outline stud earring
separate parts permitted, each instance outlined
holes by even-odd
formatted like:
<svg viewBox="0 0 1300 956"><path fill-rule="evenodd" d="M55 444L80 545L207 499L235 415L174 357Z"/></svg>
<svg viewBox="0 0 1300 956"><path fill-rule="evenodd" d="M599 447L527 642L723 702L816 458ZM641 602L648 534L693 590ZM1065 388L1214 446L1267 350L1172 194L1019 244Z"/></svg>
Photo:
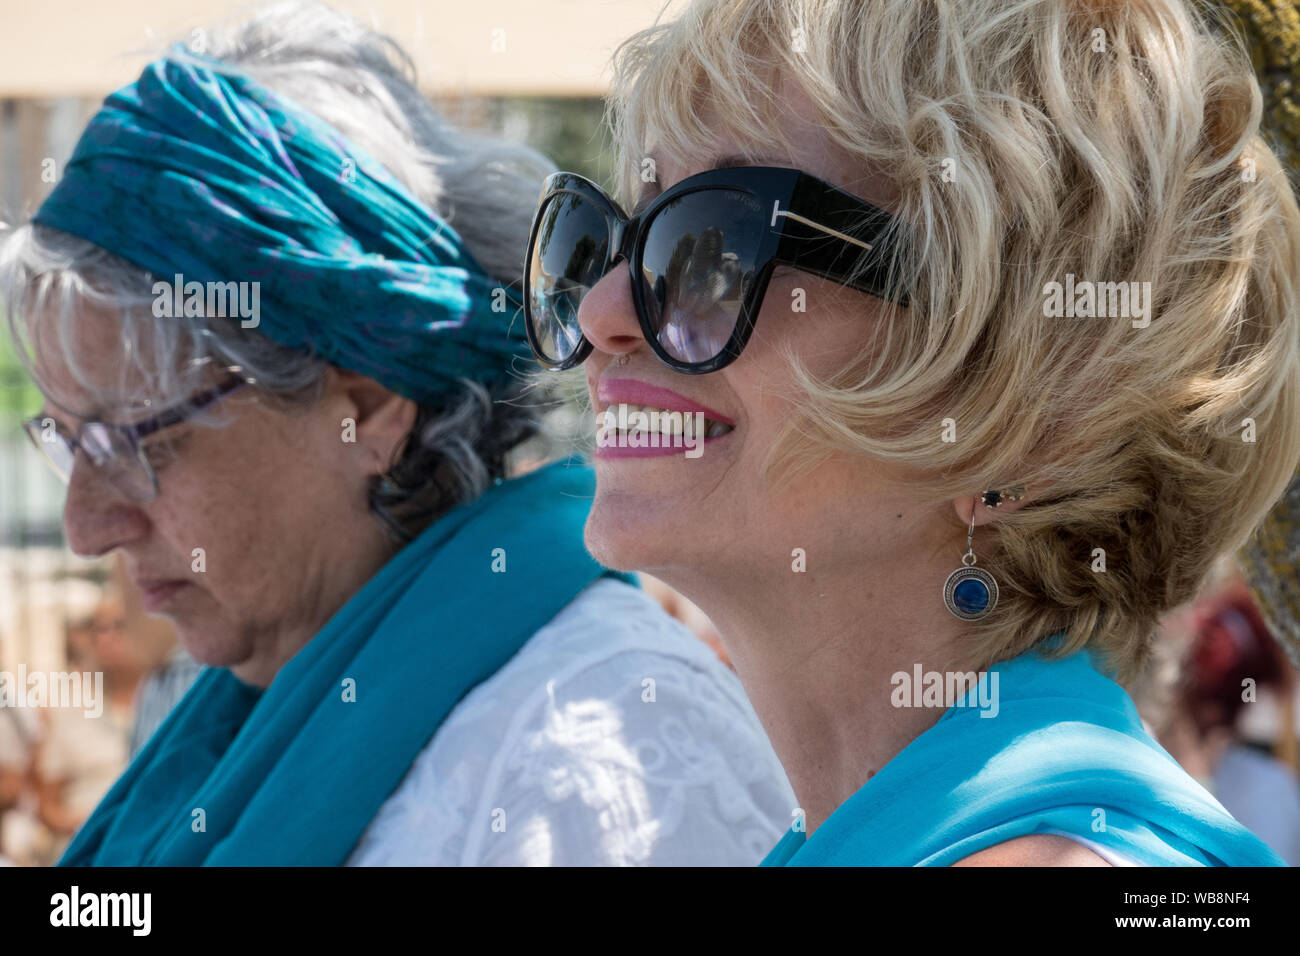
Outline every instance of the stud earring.
<svg viewBox="0 0 1300 956"><path fill-rule="evenodd" d="M996 607L998 596L998 586L992 575L985 570L974 566L977 560L973 548L973 536L975 524L974 506L967 538L967 550L962 559L962 567L952 572L946 580L943 590L943 597L946 608L958 619L966 621L975 621L983 619ZM983 499L987 507L996 507L1004 500L1018 500L1019 496L1012 498L1007 493L984 492ZM993 504L989 504L989 495L999 496Z"/></svg>
<svg viewBox="0 0 1300 956"><path fill-rule="evenodd" d="M996 508L1005 501L1018 501L1023 498L1025 490L1023 486L1017 486L1006 491L989 490L984 492L981 497L986 507L991 508Z"/></svg>

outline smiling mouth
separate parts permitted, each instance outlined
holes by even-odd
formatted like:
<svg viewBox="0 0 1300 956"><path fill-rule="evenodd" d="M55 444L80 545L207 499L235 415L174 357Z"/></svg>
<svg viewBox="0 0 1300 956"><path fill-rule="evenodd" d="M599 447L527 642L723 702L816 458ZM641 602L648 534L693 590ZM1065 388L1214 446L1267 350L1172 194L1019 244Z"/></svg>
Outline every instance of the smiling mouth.
<svg viewBox="0 0 1300 956"><path fill-rule="evenodd" d="M673 410L651 405L624 403L606 405L596 411L597 428L606 427L611 435L621 438L656 435L662 439L669 439L700 436L706 441L727 435L736 429L733 424L712 419L699 412ZM694 423L702 421L702 427Z"/></svg>

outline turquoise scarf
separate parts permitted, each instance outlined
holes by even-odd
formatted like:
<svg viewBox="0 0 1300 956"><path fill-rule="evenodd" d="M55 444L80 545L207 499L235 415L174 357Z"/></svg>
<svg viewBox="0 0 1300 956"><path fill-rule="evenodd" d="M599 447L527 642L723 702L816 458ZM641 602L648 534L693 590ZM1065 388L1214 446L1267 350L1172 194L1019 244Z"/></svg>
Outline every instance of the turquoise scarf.
<svg viewBox="0 0 1300 956"><path fill-rule="evenodd" d="M245 685L224 669L207 670L146 745L78 833L60 863L65 865L339 865L451 710L474 687L493 674L585 587L607 572L591 560L583 545L583 526L595 484L587 468L562 462L492 488L482 497L447 514L392 559L285 665L265 692Z"/></svg>
<svg viewBox="0 0 1300 956"><path fill-rule="evenodd" d="M219 61L207 61L177 47L172 56L149 64L137 81L113 93L91 119L58 183L33 218L34 223L81 237L154 274L155 309L209 301L230 317L229 302L208 284L243 283L248 296L257 289L258 315L240 319L283 346L309 351L334 364L360 373L415 401L437 404L459 393L466 378L493 389L512 385L531 358L514 291L487 274L449 223L415 197L378 162L323 121Z"/></svg>
<svg viewBox="0 0 1300 956"><path fill-rule="evenodd" d="M997 667L999 708L995 717L981 717L978 707L954 706L887 764L806 839L804 833L791 830L763 861L763 866L946 866L987 847L1021 836L1052 829L1074 834L1147 865L1280 866L1283 861L1232 817L1145 732L1131 699L1120 686L1097 670L1087 650L1053 662L1032 651Z"/></svg>

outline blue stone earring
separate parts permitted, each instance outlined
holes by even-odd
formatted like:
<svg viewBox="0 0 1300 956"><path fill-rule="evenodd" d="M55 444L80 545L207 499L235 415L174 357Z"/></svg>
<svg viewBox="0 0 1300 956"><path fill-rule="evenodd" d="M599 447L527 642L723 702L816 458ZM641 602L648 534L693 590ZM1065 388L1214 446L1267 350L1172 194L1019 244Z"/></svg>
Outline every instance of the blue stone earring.
<svg viewBox="0 0 1300 956"><path fill-rule="evenodd" d="M975 510L973 506L971 522L967 538L967 550L962 559L962 567L951 573L946 580L943 591L944 602L949 611L960 620L975 621L983 619L997 606L998 588L996 581L990 573L974 566L977 560L973 548L973 535L975 524ZM1019 500L1023 493L1018 489L1012 492L987 491L981 496L986 507L995 508L1005 500Z"/></svg>

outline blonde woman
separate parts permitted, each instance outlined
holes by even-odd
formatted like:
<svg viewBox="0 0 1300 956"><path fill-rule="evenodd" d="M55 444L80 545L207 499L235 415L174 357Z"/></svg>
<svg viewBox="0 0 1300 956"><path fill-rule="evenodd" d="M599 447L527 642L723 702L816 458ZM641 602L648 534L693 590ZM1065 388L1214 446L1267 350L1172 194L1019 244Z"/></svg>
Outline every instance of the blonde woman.
<svg viewBox="0 0 1300 956"><path fill-rule="evenodd" d="M534 352L555 370L583 365L598 421L597 495L585 529L588 548L608 566L649 570L701 606L715 623L792 782L799 806L767 864L1260 865L1280 862L1148 737L1122 684L1143 670L1158 618L1193 595L1217 555L1240 545L1284 488L1300 457L1299 213L1280 166L1258 134L1261 98L1245 57L1181 0L1121 4L1055 0L698 0L677 19L631 38L620 51L613 97L624 207L578 176L556 174L543 192L529 252L526 305Z"/></svg>

